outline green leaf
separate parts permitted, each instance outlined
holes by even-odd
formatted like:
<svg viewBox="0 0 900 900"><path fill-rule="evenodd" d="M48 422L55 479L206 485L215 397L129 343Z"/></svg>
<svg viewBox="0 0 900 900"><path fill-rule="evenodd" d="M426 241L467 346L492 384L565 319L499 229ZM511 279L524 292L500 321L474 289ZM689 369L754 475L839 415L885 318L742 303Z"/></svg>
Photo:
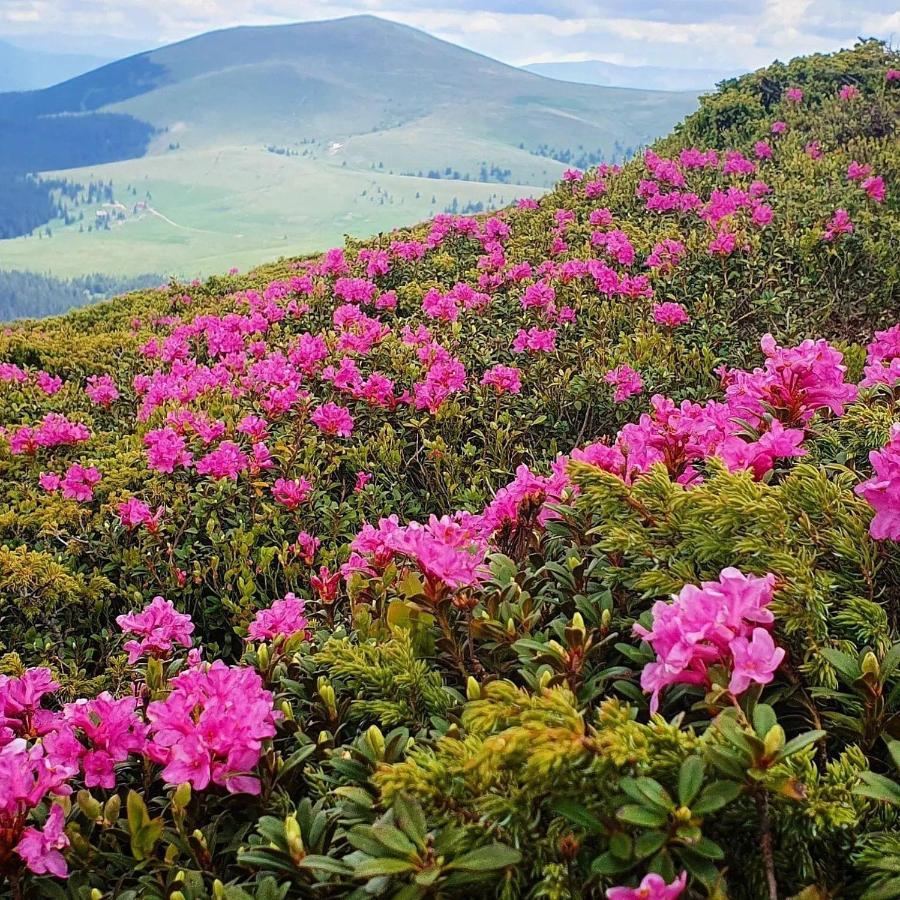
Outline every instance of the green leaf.
<svg viewBox="0 0 900 900"><path fill-rule="evenodd" d="M765 736L774 725L777 724L777 717L773 708L767 704L757 704L753 711L753 725L758 735Z"/></svg>
<svg viewBox="0 0 900 900"><path fill-rule="evenodd" d="M413 862L392 857L384 857L380 858L369 858L357 864L354 870L355 877L367 879L377 877L405 873L414 871L415 867Z"/></svg>
<svg viewBox="0 0 900 900"><path fill-rule="evenodd" d="M718 810L735 800L742 792L742 784L730 781L717 781L706 786L698 799L691 807L692 811L695 815L702 816Z"/></svg>
<svg viewBox="0 0 900 900"><path fill-rule="evenodd" d="M861 676L861 671L856 660L847 654L832 648L820 648L820 655L826 659L843 678L846 682L851 683Z"/></svg>
<svg viewBox="0 0 900 900"><path fill-rule="evenodd" d="M684 806L689 807L696 796L702 784L705 772L705 766L702 758L698 756L691 756L684 761L679 769L678 794L680 804Z"/></svg>
<svg viewBox="0 0 900 900"><path fill-rule="evenodd" d="M580 804L573 800L562 799L557 801L551 805L551 810L590 833L601 833L604 829L603 823Z"/></svg>
<svg viewBox="0 0 900 900"><path fill-rule="evenodd" d="M516 850L503 844L493 843L473 850L458 857L444 867L448 869L475 870L495 870L518 864L521 859L521 854Z"/></svg>
<svg viewBox="0 0 900 900"><path fill-rule="evenodd" d="M788 741L777 755L777 760L785 759L804 748L826 736L825 730L811 730L800 735Z"/></svg>
<svg viewBox="0 0 900 900"><path fill-rule="evenodd" d="M653 809L635 804L621 806L616 815L621 821L636 825L654 828L661 826L666 822L668 818L666 814Z"/></svg>
<svg viewBox="0 0 900 900"><path fill-rule="evenodd" d="M855 787L852 792L857 795L863 796L893 805L900 806L900 785L886 777L872 772L863 772L859 777L864 781L864 785Z"/></svg>
<svg viewBox="0 0 900 900"><path fill-rule="evenodd" d="M317 855L308 855L299 861L296 865L300 868L340 875L348 875L353 872L353 868L345 863L331 858L327 856Z"/></svg>
<svg viewBox="0 0 900 900"><path fill-rule="evenodd" d="M396 824L402 831L420 850L424 848L427 829L426 821L420 806L404 794L399 794L395 800L392 808Z"/></svg>

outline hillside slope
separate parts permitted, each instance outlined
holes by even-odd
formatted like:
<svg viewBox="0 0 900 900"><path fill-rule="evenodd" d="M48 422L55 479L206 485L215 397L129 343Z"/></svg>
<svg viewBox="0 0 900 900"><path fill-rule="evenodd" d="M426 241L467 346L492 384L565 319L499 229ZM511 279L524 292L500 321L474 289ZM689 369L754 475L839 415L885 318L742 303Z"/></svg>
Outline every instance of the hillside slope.
<svg viewBox="0 0 900 900"><path fill-rule="evenodd" d="M13 324L0 333L0 602L9 681L0 682L11 749L81 792L69 810L54 805L46 778L6 832L8 871L35 895L68 864L76 886L137 897L180 891L186 897L530 896L635 898L638 884L681 897L890 896L898 855L891 767L897 756L900 642L900 429L900 270L895 247L900 224L900 57L870 41L838 54L797 59L728 82L651 151L624 165L569 172L549 195L483 217L453 216L251 271L136 293L55 319ZM55 715L52 704L105 691L110 695Z"/></svg>
<svg viewBox="0 0 900 900"><path fill-rule="evenodd" d="M0 170L37 171L84 186L111 183L117 208L54 195L68 211L39 228L12 232L21 236L0 245L3 266L69 277L100 271L115 275L135 275L149 270L186 278L210 274L233 262L243 267L280 256L290 248L318 249L347 235L361 236L426 219L445 210L482 210L546 191L568 166L620 159L664 133L696 106L696 94L610 89L556 82L502 64L407 27L369 16L328 21L215 32L124 59L43 91L0 95L0 125L7 137L0 146ZM0 185L0 234L4 232L3 189Z"/></svg>

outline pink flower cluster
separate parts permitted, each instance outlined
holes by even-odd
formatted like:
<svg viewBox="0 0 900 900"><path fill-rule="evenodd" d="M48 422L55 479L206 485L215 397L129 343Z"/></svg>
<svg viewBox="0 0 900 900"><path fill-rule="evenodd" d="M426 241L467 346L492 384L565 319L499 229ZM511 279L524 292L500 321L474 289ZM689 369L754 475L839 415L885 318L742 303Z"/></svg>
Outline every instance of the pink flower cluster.
<svg viewBox="0 0 900 900"><path fill-rule="evenodd" d="M129 664L133 665L144 655L160 658L168 657L176 644L189 648L192 643L191 635L194 630L194 625L189 615L177 612L171 602L157 595L140 613L123 614L117 617L116 622L123 631L141 637L140 641L130 640L123 645L129 656Z"/></svg>
<svg viewBox="0 0 900 900"><path fill-rule="evenodd" d="M114 402L119 398L120 394L115 383L115 382L109 374L100 376L94 375L89 377L85 391L92 403L107 408L111 407Z"/></svg>
<svg viewBox="0 0 900 900"><path fill-rule="evenodd" d="M718 581L703 582L700 586L686 585L670 604L659 600L652 608L652 626L649 630L637 622L633 627L634 633L649 643L657 656L657 660L646 665L641 674L641 687L651 694L651 712L657 712L661 690L677 683L711 686L709 667L722 666L731 674L727 689L734 695L742 694L752 682L768 684L785 656L785 651L775 646L769 631L774 620L772 613L766 608L772 599L776 576L771 574L761 577L746 575L735 568L722 569Z"/></svg>
<svg viewBox="0 0 900 900"><path fill-rule="evenodd" d="M869 458L875 473L873 477L857 486L854 490L869 503L875 511L875 515L870 525L870 534L874 539L900 541L900 424L894 424L888 442L882 449L871 452Z"/></svg>
<svg viewBox="0 0 900 900"><path fill-rule="evenodd" d="M860 383L860 387L871 387L878 384L883 384L893 388L900 384L900 323L884 331L876 332L875 339L867 346L867 358L863 379Z"/></svg>
<svg viewBox="0 0 900 900"><path fill-rule="evenodd" d="M673 882L667 884L663 877L655 873L650 873L645 876L637 888L619 886L608 889L606 893L607 900L675 900L682 895L686 888L687 878L687 872L683 871Z"/></svg>
<svg viewBox="0 0 900 900"><path fill-rule="evenodd" d="M511 393L518 394L521 390L521 380L519 368L502 365L497 365L485 371L480 384L494 388L497 394Z"/></svg>
<svg viewBox="0 0 900 900"><path fill-rule="evenodd" d="M310 417L311 421L325 434L343 437L349 437L352 433L354 426L354 420L349 410L332 402L328 402L315 410Z"/></svg>
<svg viewBox="0 0 900 900"><path fill-rule="evenodd" d="M210 783L226 787L229 792L258 794L260 790L259 778L249 774L259 762L263 741L274 736L277 714L273 709L273 695L264 689L261 678L254 669L236 666L230 667L218 659L210 665L186 670L170 681L171 691L165 700L151 702L146 709L150 735L145 752L151 760L164 766L161 775L166 784L178 785L186 782L198 790L204 790Z"/></svg>
<svg viewBox="0 0 900 900"><path fill-rule="evenodd" d="M87 442L91 436L90 431L84 424L69 421L65 416L55 413L47 413L38 426L21 426L8 435L10 450L14 455L26 453L33 454L40 448L50 448Z"/></svg>
<svg viewBox="0 0 900 900"><path fill-rule="evenodd" d="M64 498L84 502L90 502L93 498L93 490L103 477L96 467L84 467L79 464L72 464L62 477L52 472L39 475L39 482L42 488L51 493L61 489Z"/></svg>
<svg viewBox="0 0 900 900"><path fill-rule="evenodd" d="M643 392L643 381L641 375L628 365L622 364L606 373L603 380L616 388L613 397L614 403L622 403L630 397Z"/></svg>
<svg viewBox="0 0 900 900"><path fill-rule="evenodd" d="M287 593L283 598L274 602L270 607L258 611L248 630L248 637L254 641L269 641L279 637L288 638L300 633L305 633L309 623L305 615L305 603L303 599L298 598L292 593Z"/></svg>

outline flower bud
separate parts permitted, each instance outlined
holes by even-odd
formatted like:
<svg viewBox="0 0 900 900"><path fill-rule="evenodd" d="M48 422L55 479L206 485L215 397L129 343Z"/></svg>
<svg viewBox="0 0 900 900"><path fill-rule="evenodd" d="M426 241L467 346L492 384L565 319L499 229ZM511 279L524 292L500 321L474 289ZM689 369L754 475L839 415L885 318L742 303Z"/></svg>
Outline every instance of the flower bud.
<svg viewBox="0 0 900 900"><path fill-rule="evenodd" d="M267 644L263 643L258 646L257 654L259 666L258 667L262 670L268 669L270 659L269 650Z"/></svg>
<svg viewBox="0 0 900 900"><path fill-rule="evenodd" d="M385 751L385 740L383 734L377 726L373 725L366 731L366 738L377 759L383 759Z"/></svg>
<svg viewBox="0 0 900 900"><path fill-rule="evenodd" d="M95 888L91 890L91 891L89 896L90 900L102 900L103 894L99 889Z"/></svg>
<svg viewBox="0 0 900 900"><path fill-rule="evenodd" d="M214 900L223 900L226 896L225 887L223 883L220 879L216 879L213 881L212 890Z"/></svg>
<svg viewBox="0 0 900 900"><path fill-rule="evenodd" d="M102 811L102 807L99 801L94 798L88 790L79 790L77 796L77 804L84 814L90 819L95 821L101 817Z"/></svg>
<svg viewBox="0 0 900 900"><path fill-rule="evenodd" d="M764 748L766 755L771 757L783 748L785 744L785 733L781 725L775 724L769 730L765 736L764 741Z"/></svg>
<svg viewBox="0 0 900 900"><path fill-rule="evenodd" d="M121 807L121 801L118 794L114 794L105 804L103 810L103 817L107 822L114 823L118 820Z"/></svg>
<svg viewBox="0 0 900 900"><path fill-rule="evenodd" d="M178 785L173 795L173 804L177 809L182 810L189 804L192 795L190 782L185 782Z"/></svg>
<svg viewBox="0 0 900 900"><path fill-rule="evenodd" d="M861 665L862 673L868 675L873 675L877 677L880 673L880 668L878 660L874 653L869 650L864 656Z"/></svg>
<svg viewBox="0 0 900 900"><path fill-rule="evenodd" d="M294 721L294 717L293 708L289 701L286 700L282 700L279 706L279 708L286 721Z"/></svg>
<svg viewBox="0 0 900 900"><path fill-rule="evenodd" d="M611 610L607 609L603 609L601 613L600 620L601 627L604 629L608 629L611 625L612 615Z"/></svg>
<svg viewBox="0 0 900 900"><path fill-rule="evenodd" d="M305 849L303 843L300 826L295 815L291 815L286 818L284 823L285 835L291 857L295 862L299 861L305 854Z"/></svg>
<svg viewBox="0 0 900 900"><path fill-rule="evenodd" d="M476 679L472 676L468 676L466 686L466 694L468 700L472 701L480 699L481 695L481 688Z"/></svg>
<svg viewBox="0 0 900 900"><path fill-rule="evenodd" d="M586 632L586 628L584 620L580 612L577 612L573 615L571 627L574 629L584 633Z"/></svg>
<svg viewBox="0 0 900 900"><path fill-rule="evenodd" d="M208 849L206 839L201 830L195 829L192 834L192 836L203 849L206 850Z"/></svg>
<svg viewBox="0 0 900 900"><path fill-rule="evenodd" d="M538 686L539 690L543 690L547 688L554 674L549 669L544 669L541 673L538 680Z"/></svg>

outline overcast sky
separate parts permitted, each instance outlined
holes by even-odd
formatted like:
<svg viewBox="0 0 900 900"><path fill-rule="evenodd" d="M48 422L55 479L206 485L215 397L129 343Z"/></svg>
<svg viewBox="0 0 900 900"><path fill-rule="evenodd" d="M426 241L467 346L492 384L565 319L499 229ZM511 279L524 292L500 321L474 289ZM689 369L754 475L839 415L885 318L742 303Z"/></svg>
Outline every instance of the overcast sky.
<svg viewBox="0 0 900 900"><path fill-rule="evenodd" d="M547 61L597 59L628 65L646 64L729 69L752 69L774 60L851 45L857 36L876 36L900 43L900 13L897 0L442 0L149 0L0 0L0 34L32 44L40 36L53 48L95 53L112 58L214 29L243 24L272 24L328 18L368 12L426 30L440 37L513 64Z"/></svg>

